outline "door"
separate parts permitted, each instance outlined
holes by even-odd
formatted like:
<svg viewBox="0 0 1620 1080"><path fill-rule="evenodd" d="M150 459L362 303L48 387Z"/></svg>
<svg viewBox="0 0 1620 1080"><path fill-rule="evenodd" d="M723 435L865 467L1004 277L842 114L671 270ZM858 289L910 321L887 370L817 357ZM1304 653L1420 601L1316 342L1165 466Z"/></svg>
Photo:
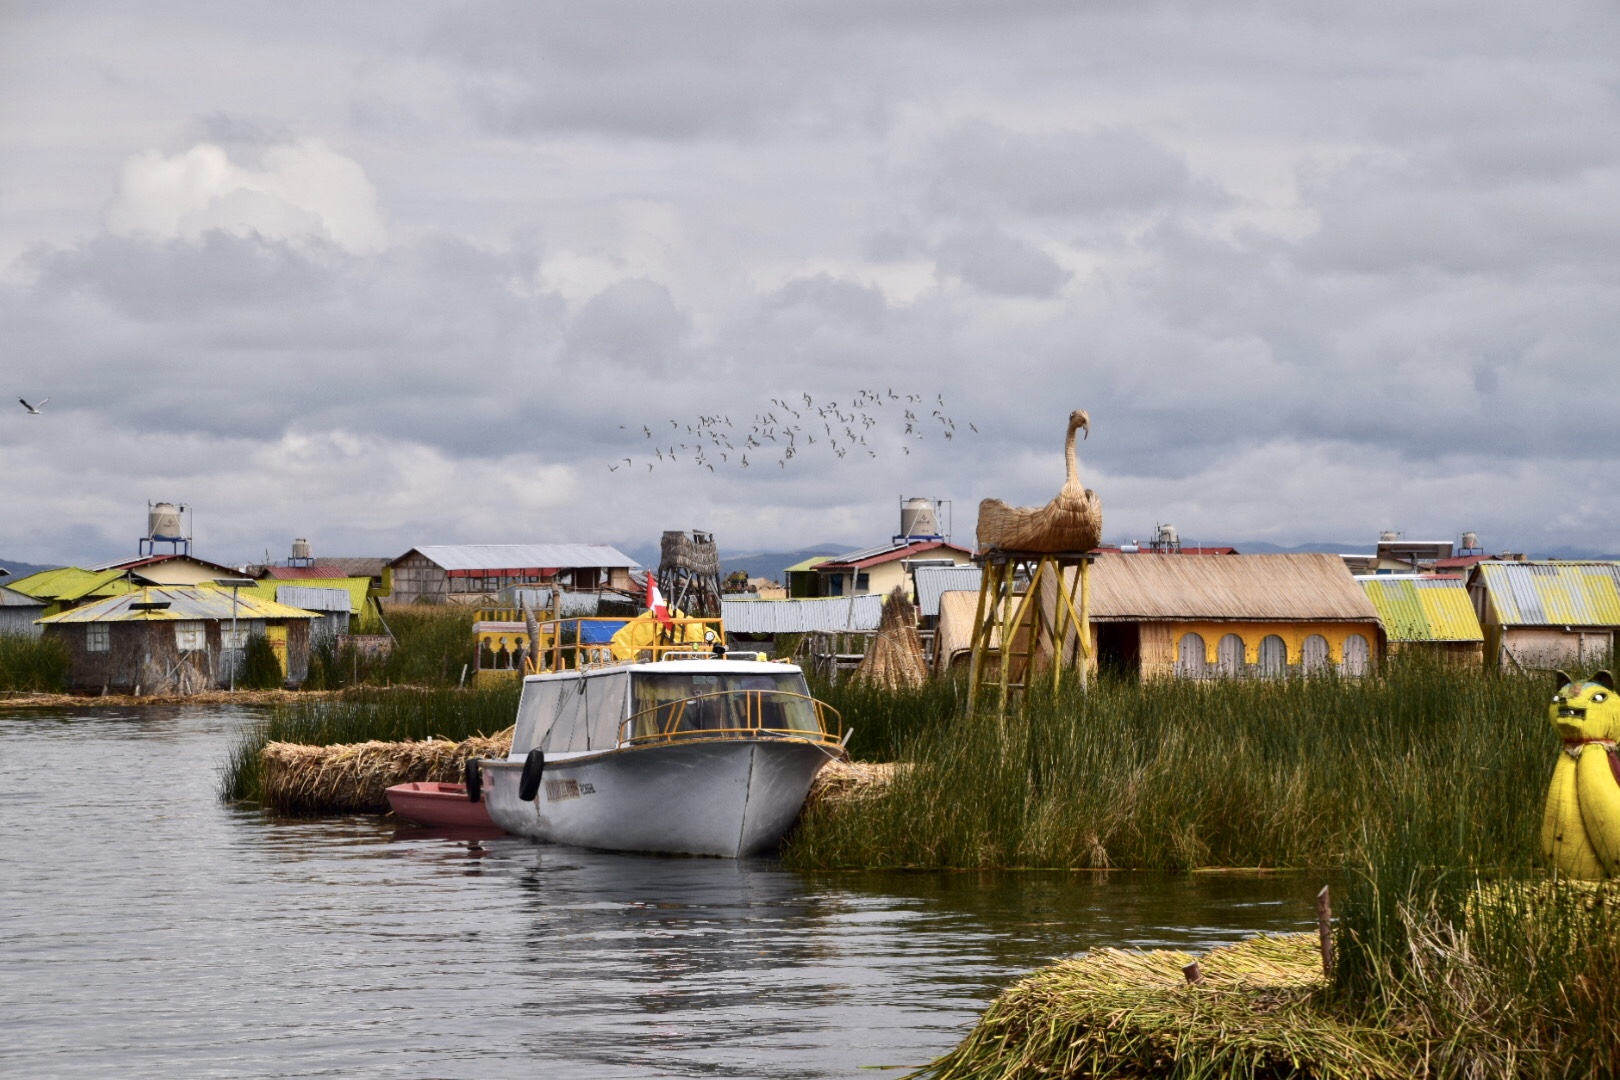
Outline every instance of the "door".
<svg viewBox="0 0 1620 1080"><path fill-rule="evenodd" d="M265 627L265 636L277 659L283 678L286 679L288 668L287 643L287 629L285 625L270 625Z"/></svg>

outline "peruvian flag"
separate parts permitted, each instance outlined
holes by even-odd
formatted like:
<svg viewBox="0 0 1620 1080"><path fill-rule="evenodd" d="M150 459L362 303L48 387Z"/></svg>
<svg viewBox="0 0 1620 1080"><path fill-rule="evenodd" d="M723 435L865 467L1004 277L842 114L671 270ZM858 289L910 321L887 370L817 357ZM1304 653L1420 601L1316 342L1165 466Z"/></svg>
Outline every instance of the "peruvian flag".
<svg viewBox="0 0 1620 1080"><path fill-rule="evenodd" d="M646 576L647 586L647 592L646 605L658 621L667 629L673 628L673 622L666 601L658 587L655 576L649 571Z"/></svg>

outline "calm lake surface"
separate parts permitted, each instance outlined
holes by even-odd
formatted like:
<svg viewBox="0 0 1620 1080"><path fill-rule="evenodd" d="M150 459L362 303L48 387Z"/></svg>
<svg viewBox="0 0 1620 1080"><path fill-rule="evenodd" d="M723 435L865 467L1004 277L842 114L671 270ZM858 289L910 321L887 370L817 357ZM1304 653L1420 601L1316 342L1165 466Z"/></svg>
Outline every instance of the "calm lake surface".
<svg viewBox="0 0 1620 1080"><path fill-rule="evenodd" d="M473 841L437 838L375 818L280 820L218 802L217 779L232 734L254 717L248 709L0 710L0 1075L41 1077L845 1077L901 1074L869 1067L919 1066L953 1046L996 992L1040 964L1096 945L1209 946L1254 931L1311 928L1316 878L1037 873L794 873L774 863L613 855L504 839Z"/></svg>

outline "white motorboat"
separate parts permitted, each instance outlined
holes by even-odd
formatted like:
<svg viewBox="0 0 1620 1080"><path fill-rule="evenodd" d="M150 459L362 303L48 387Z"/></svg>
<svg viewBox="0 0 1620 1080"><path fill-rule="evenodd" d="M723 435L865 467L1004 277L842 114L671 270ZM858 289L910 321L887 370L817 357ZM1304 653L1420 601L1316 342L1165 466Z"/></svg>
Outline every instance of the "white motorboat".
<svg viewBox="0 0 1620 1080"><path fill-rule="evenodd" d="M493 821L505 831L539 840L607 850L740 857L772 852L798 816L816 774L828 760L843 757L842 725L836 711L809 696L802 670L794 664L704 656L685 644L677 649L641 651L642 660L529 674L524 679L511 753L505 760L479 762L482 793Z"/></svg>

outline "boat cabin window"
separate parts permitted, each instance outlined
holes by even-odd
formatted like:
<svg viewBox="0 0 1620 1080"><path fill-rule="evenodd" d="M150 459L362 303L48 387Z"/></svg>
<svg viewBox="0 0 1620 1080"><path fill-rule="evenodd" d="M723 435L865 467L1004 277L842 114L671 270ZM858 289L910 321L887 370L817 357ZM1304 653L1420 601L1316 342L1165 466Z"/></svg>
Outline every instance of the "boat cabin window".
<svg viewBox="0 0 1620 1080"><path fill-rule="evenodd" d="M757 729L814 734L821 728L801 672L780 672L636 673L633 683L631 737L702 731L735 731Z"/></svg>

